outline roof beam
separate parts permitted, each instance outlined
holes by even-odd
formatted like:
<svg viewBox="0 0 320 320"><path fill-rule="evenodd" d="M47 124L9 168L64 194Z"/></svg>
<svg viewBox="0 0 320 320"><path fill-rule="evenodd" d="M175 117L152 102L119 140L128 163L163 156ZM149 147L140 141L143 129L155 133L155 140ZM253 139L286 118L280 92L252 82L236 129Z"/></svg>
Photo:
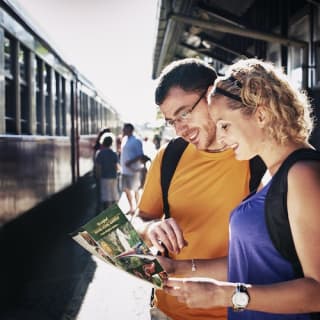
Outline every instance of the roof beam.
<svg viewBox="0 0 320 320"><path fill-rule="evenodd" d="M224 63L225 64L230 65L234 62L231 60L225 59L216 55L207 49L198 49L190 46L186 44L181 44L181 43L177 45L180 47L180 48L188 50L193 53L194 57L196 55L200 57L202 59L204 59L206 56Z"/></svg>
<svg viewBox="0 0 320 320"><path fill-rule="evenodd" d="M208 51L209 50L215 49L213 48L216 47L224 51L232 54L236 56L236 57L243 56L248 57L248 58L253 56L250 54L242 54L241 52L237 51L234 50L230 48L225 46L214 40L209 40L203 39L202 42L204 46L209 45Z"/></svg>
<svg viewBox="0 0 320 320"><path fill-rule="evenodd" d="M225 24L207 21L188 17L183 15L177 14L173 14L170 16L170 20L182 23L190 24L201 28L210 30L218 32L223 32L254 39L261 40L269 42L276 42L282 45L288 46L305 47L307 46L307 42L302 41L293 39L286 38L270 33L266 33L246 28L240 28Z"/></svg>

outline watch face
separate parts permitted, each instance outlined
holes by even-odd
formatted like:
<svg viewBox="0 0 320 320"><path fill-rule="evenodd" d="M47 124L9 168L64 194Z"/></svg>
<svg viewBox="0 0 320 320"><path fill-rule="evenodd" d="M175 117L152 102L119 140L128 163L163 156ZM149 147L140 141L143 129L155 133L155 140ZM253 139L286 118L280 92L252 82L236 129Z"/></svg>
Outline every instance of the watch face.
<svg viewBox="0 0 320 320"><path fill-rule="evenodd" d="M237 307L243 307L243 308L247 306L249 302L249 297L246 293L242 292L237 292L233 295L232 299L233 305Z"/></svg>

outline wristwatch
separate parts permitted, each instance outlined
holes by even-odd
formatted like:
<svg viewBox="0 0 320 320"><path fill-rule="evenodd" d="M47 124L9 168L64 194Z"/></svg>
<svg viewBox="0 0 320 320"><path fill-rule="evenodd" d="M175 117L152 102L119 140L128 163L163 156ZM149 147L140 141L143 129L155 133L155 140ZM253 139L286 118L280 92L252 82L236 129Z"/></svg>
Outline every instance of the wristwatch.
<svg viewBox="0 0 320 320"><path fill-rule="evenodd" d="M237 283L235 291L232 296L232 300L233 308L234 311L243 311L247 307L250 300L250 298L246 285L241 283Z"/></svg>

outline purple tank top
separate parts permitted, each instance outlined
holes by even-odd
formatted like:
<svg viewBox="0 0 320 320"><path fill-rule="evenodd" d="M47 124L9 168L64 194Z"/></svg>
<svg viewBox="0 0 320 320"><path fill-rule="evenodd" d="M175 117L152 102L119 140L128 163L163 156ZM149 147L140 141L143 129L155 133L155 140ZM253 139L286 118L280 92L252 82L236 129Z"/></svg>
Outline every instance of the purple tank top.
<svg viewBox="0 0 320 320"><path fill-rule="evenodd" d="M293 269L290 263L281 256L273 245L268 232L265 220L265 213L264 205L267 192L270 186L270 181L263 189L245 200L232 212L230 219L229 267L228 276L230 282L239 282L258 285L269 284L290 280L295 278ZM266 313L247 310L240 312L233 312L230 307L228 314L228 320L237 319L255 319L259 320L284 319L310 319L310 314L289 314L285 315Z"/></svg>

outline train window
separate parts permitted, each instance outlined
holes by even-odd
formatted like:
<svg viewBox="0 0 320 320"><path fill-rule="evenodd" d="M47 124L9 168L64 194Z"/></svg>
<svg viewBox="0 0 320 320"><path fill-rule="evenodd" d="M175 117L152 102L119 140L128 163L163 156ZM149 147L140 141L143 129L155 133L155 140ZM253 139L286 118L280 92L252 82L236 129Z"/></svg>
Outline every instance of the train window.
<svg viewBox="0 0 320 320"><path fill-rule="evenodd" d="M83 99L82 94L80 91L79 98L79 114L78 118L80 123L79 122L80 129L80 133L81 135L83 130L82 125L83 127L82 122L82 101Z"/></svg>
<svg viewBox="0 0 320 320"><path fill-rule="evenodd" d="M45 65L44 72L44 79L45 87L44 85L45 105L45 134L50 135L52 135L52 109L51 105L52 91L52 86L51 82L52 82L51 72L51 68L47 65Z"/></svg>
<svg viewBox="0 0 320 320"><path fill-rule="evenodd" d="M95 103L95 131L93 132L97 132L98 131L100 126L99 126L98 122L99 124L99 104L96 100Z"/></svg>
<svg viewBox="0 0 320 320"><path fill-rule="evenodd" d="M28 95L28 90L29 84L27 80L29 72L29 65L27 62L29 57L29 53L24 47L20 46L18 58L19 63L20 87L20 102L21 114L20 118L21 128L21 133L26 134L30 134L30 109Z"/></svg>
<svg viewBox="0 0 320 320"><path fill-rule="evenodd" d="M80 134L83 134L84 130L84 123L83 119L84 115L84 106L83 108L84 100L84 95L80 90Z"/></svg>
<svg viewBox="0 0 320 320"><path fill-rule="evenodd" d="M13 134L17 134L16 121L15 123L16 115L16 102L14 98L15 96L15 86L13 78L14 60L14 53L13 40L6 35L4 43L5 61L5 119L6 133Z"/></svg>
<svg viewBox="0 0 320 320"><path fill-rule="evenodd" d="M26 64L27 56L27 50L20 45L19 56L18 54L19 67L20 81L21 81L25 83L27 78L27 62Z"/></svg>
<svg viewBox="0 0 320 320"><path fill-rule="evenodd" d="M94 133L97 132L96 127L96 113L95 102L94 98L90 98L91 103L90 104L91 123L90 133Z"/></svg>
<svg viewBox="0 0 320 320"><path fill-rule="evenodd" d="M106 123L105 124L105 120L104 117L105 117L104 108L102 104L101 106L101 127L104 127Z"/></svg>
<svg viewBox="0 0 320 320"><path fill-rule="evenodd" d="M84 98L85 96L84 102L85 100L84 105L84 134L89 134L89 99L87 95L85 93Z"/></svg>
<svg viewBox="0 0 320 320"><path fill-rule="evenodd" d="M66 104L66 82L64 78L62 76L61 79L61 86L60 103L61 107L62 123L62 130L61 134L64 135L66 135L67 134L66 129L66 119L67 115Z"/></svg>
<svg viewBox="0 0 320 320"><path fill-rule="evenodd" d="M85 98L84 93L81 92L80 96L81 96L80 113L80 118L81 124L80 122L81 130L81 134L84 134L85 130L85 118L84 120L85 114L84 110Z"/></svg>
<svg viewBox="0 0 320 320"><path fill-rule="evenodd" d="M5 36L4 42L4 46L5 64L5 71L6 77L13 79L13 64L12 59L13 55L12 40L7 36Z"/></svg>
<svg viewBox="0 0 320 320"><path fill-rule="evenodd" d="M39 134L43 134L44 108L44 98L43 100L44 94L44 64L41 59L37 58L36 59L35 65L36 83L36 133Z"/></svg>
<svg viewBox="0 0 320 320"><path fill-rule="evenodd" d="M97 132L99 130L100 126L99 124L100 120L100 106L98 101L96 101L95 106L95 112L96 116L95 123L95 132Z"/></svg>
<svg viewBox="0 0 320 320"><path fill-rule="evenodd" d="M17 133L15 121L16 117L16 114L14 98L14 87L13 80L6 78L5 87L5 106L6 104L5 111L5 112L6 133L12 134L16 134Z"/></svg>
<svg viewBox="0 0 320 320"><path fill-rule="evenodd" d="M97 129L101 128L102 126L103 128L102 115L102 107L101 103L97 103Z"/></svg>
<svg viewBox="0 0 320 320"><path fill-rule="evenodd" d="M103 107L102 105L102 118L103 120L102 127L108 126L107 110L104 105Z"/></svg>
<svg viewBox="0 0 320 320"><path fill-rule="evenodd" d="M55 72L55 93L54 97L55 103L55 117L56 121L55 125L56 129L56 135L66 135L66 114L65 93L65 81L62 77L58 72Z"/></svg>
<svg viewBox="0 0 320 320"><path fill-rule="evenodd" d="M55 134L57 135L61 135L61 112L61 104L60 106L61 101L60 96L61 92L60 83L60 77L58 73L56 71L55 73L55 93L54 97L55 107L55 121L56 119L55 128Z"/></svg>
<svg viewBox="0 0 320 320"><path fill-rule="evenodd" d="M89 107L88 105L89 101L88 97L85 93L81 92L81 102L80 106L81 124L81 134L83 134L84 135L89 133Z"/></svg>
<svg viewBox="0 0 320 320"><path fill-rule="evenodd" d="M85 115L86 121L86 134L89 134L90 132L91 121L90 116L90 106L91 108L90 101L91 103L90 98L90 97L86 95L86 109L85 107L86 113L86 117Z"/></svg>

